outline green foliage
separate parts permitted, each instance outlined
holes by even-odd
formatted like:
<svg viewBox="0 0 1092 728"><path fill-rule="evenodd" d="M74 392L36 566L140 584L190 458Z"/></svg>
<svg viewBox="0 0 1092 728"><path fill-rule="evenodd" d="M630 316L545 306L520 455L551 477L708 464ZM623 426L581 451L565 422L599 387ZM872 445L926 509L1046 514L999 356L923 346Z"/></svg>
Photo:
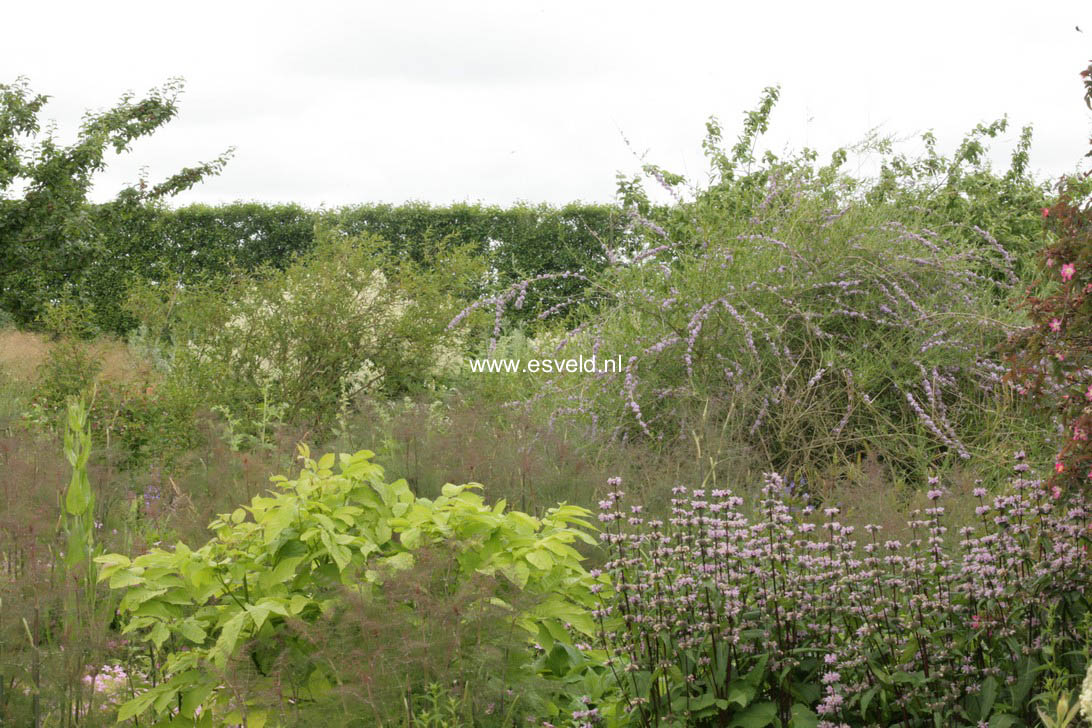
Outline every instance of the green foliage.
<svg viewBox="0 0 1092 728"><path fill-rule="evenodd" d="M106 378L103 373L102 347L87 339L93 329L91 309L65 300L47 307L40 318L45 329L53 334L45 359L39 367L28 405L22 413L24 422L47 432L55 430L61 415L72 398L82 398L88 402L87 417L96 445L101 447L116 464L129 469L153 460L170 461L195 443L194 424L195 406L176 389L158 386L155 375L140 371L128 373L126 377Z"/></svg>
<svg viewBox="0 0 1092 728"><path fill-rule="evenodd" d="M64 564L69 568L83 564L87 570L88 584L93 585L96 581L92 559L94 555L94 510L95 498L87 473L87 466L91 450L91 434L88 425L87 407L79 400L72 400L69 405L64 440L65 456L72 468L72 477L64 497L64 516L67 541Z"/></svg>
<svg viewBox="0 0 1092 728"><path fill-rule="evenodd" d="M408 203L400 206L382 205L351 206L332 212L330 222L350 232L369 232L390 241L396 250L422 261L428 258L430 248L439 241L470 246L487 258L494 277L493 286L502 287L533 276L568 271L580 271L590 275L606 266L605 246L622 246L626 219L619 209L610 205L571 204L558 208L547 205L518 204L508 208L475 204L455 204L443 207L419 203ZM517 320L532 323L540 312L582 293L582 284L574 278L557 280L530 294L523 308L511 314Z"/></svg>
<svg viewBox="0 0 1092 728"><path fill-rule="evenodd" d="M173 80L139 100L126 93L111 110L85 114L76 143L66 146L58 143L51 129L41 130L38 116L49 97L32 92L25 78L10 84L0 84L0 304L21 326L32 324L48 301L68 297L85 297L87 276L95 267L93 263L110 257L103 227L88 213L86 199L96 173L105 168L107 151L128 152L132 143L162 127L177 114L177 98L182 88L181 80ZM121 216L130 207L166 198L193 186L205 177L219 173L228 158L226 153L215 160L182 170L159 184L126 189L107 207L111 216Z"/></svg>
<svg viewBox="0 0 1092 728"><path fill-rule="evenodd" d="M200 436L195 427L195 405L184 397L185 393L142 380L134 382L103 382L97 387L92 419L95 435L122 469L131 470L147 464L171 464L197 444Z"/></svg>
<svg viewBox="0 0 1092 728"><path fill-rule="evenodd" d="M271 436L274 428L283 422L288 406L284 403L273 403L270 398L270 387L267 383L262 389L262 402L258 405L255 419L251 422L245 422L233 417L230 409L224 405L213 405L212 410L222 416L224 421L224 439L233 450L237 451L257 448L267 450L272 448Z"/></svg>
<svg viewBox="0 0 1092 728"><path fill-rule="evenodd" d="M990 162L988 143L1008 130L1007 117L974 127L949 157L938 152L932 131L922 134L923 152L915 157L895 150L894 140L872 134L859 143L834 150L828 165L816 166L817 152L807 148L784 159L770 151L757 154L760 137L767 131L779 94L778 87L766 88L756 108L745 113L741 132L731 149L725 149L722 125L714 116L707 123L702 148L710 164L709 181L694 193L692 201L683 197L687 179L647 164L644 173L672 192L680 204L666 208L652 208L639 177L619 180L619 197L625 206L635 206L640 214L659 222L676 244L694 239L693 222L697 219L708 221L710 216L738 221L748 219L776 199L802 191L787 182L815 185L812 191L835 210L850 199L860 200L909 225L929 229L970 247L983 247L988 243L976 229L986 231L1015 256L1015 271L1021 278L1028 273L1039 230L1038 210L1049 202L1050 186L1031 177L1029 164L1033 128L1023 127L1006 171L995 170ZM878 155L881 169L877 179L854 178L843 169L851 155Z"/></svg>
<svg viewBox="0 0 1092 728"><path fill-rule="evenodd" d="M304 467L296 479L274 478L277 490L213 521L214 538L195 551L180 542L171 549L155 549L134 559L117 553L97 558L103 580L124 592L120 606L127 632L150 644L161 672L156 684L125 705L118 715L122 720L150 711L165 725L175 714L205 724L262 720L269 708L236 696L223 685L224 675L247 668L254 695L273 694L264 682L278 660L292 658L299 664L284 689L301 708L321 703L336 687L332 667L307 657L318 649L293 623L313 624L345 602L346 593L366 602L382 603L385 583L413 565L419 548L446 543L454 550L457 583L481 574L501 579L488 601L503 608L525 593L538 599L529 609L511 618L531 636L543 632L556 640L568 640L567 626L588 635L595 629L586 609L591 602L591 579L581 566L582 555L572 546L576 541L595 542L576 526L587 526L585 509L564 505L552 509L541 519L506 510L503 501L490 508L473 491L478 485L447 486L436 500L417 499L404 481L386 483L370 452L311 459L306 447L300 446ZM387 603L392 614L407 606Z"/></svg>
<svg viewBox="0 0 1092 728"><path fill-rule="evenodd" d="M116 605L97 584L98 566L93 559L102 552L98 521L104 509L89 475L92 446L88 405L74 397L68 405L64 427L64 457L70 468L67 487L58 487L54 471L35 474L48 480L45 488L24 478L19 484L22 502L11 503L10 493L6 493L7 516L0 525L0 686L0 723L16 725L55 726L59 728L105 725L110 716L85 678L90 664L100 659L103 639ZM4 458L5 470L17 467L17 460ZM35 506L48 508L47 513L35 513Z"/></svg>
<svg viewBox="0 0 1092 728"><path fill-rule="evenodd" d="M433 206L423 203L356 205L329 211L308 210L300 206L253 203L187 206L172 210L159 201L129 195L111 203L81 207L85 226L94 233L94 244L82 253L80 276L67 278L65 291L91 307L97 328L122 335L133 328L137 320L123 309L128 287L143 282L161 283L174 279L189 285L210 277L270 268L285 270L297 257L308 254L316 245L316 228L336 227L354 235L380 237L389 242L391 254L428 266L444 248L465 248L489 259L494 284L506 285L529 276L567 270L596 271L604 266L604 244L616 247L623 241L625 220L616 206L572 204L561 207L521 204L507 208L464 204ZM540 311L581 292L576 279L555 280L531 296L516 318L531 323ZM49 286L25 290L25 295L39 308L58 292ZM46 275L32 266L25 276ZM474 293L483 293L488 287L484 280Z"/></svg>
<svg viewBox="0 0 1092 728"><path fill-rule="evenodd" d="M977 489L979 527L949 528L939 486L928 494L929 508L911 513L911 541L892 540L872 524L858 541L853 528L838 521L839 508L826 508L821 517L805 495L775 474L768 474L757 509L751 518L742 513L743 500L728 490L674 488L670 521L642 517L640 507L625 508L617 491L599 504L609 556L604 566L615 588L596 613L601 625L601 640L639 726L815 726L820 718L837 725L928 725L1027 724L1040 700L1053 708L1059 693L1068 693L1087 666L1086 636L1091 604L1080 586L1089 582L1087 499L1072 499L1070 508L1056 508L1039 481L1016 479L1008 491L989 502L985 489Z"/></svg>
<svg viewBox="0 0 1092 728"><path fill-rule="evenodd" d="M201 284L145 286L135 291L129 308L170 347L165 387L193 405L219 409L225 416L236 444L267 441L270 424L280 421L325 429L358 393L379 391L394 394L435 386L458 353L458 340L445 328L465 292L480 280L481 264L464 250L442 250L426 267L392 254L384 242L372 237L350 237L324 230L316 247L283 270L265 268L255 278L242 274Z"/></svg>
<svg viewBox="0 0 1092 728"><path fill-rule="evenodd" d="M962 141L950 158L937 153L935 136L930 131L922 135L925 154L912 160L900 153L883 162L879 179L867 190L867 197L873 204L889 202L903 209L919 211L923 226L959 226L968 233L963 241L974 242L973 227L985 229L1026 262L1035 244L1039 227L1037 213L1050 196L1048 185L1031 179L1029 169L1032 127L1024 126L1012 153L1008 170L1003 173L994 172L988 158L988 140L995 139L1008 130L1008 120L1004 118L988 124L979 124Z"/></svg>
<svg viewBox="0 0 1092 728"><path fill-rule="evenodd" d="M1069 695L1063 695L1058 700L1054 707L1054 714L1052 715L1043 711L1041 708L1037 711L1044 728L1067 728L1075 722L1078 718L1078 713L1080 709L1080 703L1075 701L1071 705Z"/></svg>
<svg viewBox="0 0 1092 728"><path fill-rule="evenodd" d="M85 340L93 332L88 309L77 304L71 300L63 300L46 307L41 313L38 320L55 339L38 371L38 381L34 389L31 415L43 424L50 424L54 417L67 407L70 399L89 395L102 367L89 350Z"/></svg>
<svg viewBox="0 0 1092 728"><path fill-rule="evenodd" d="M1058 436L1052 439L1055 466L1050 485L1059 493L1073 489L1087 490L1092 483L1092 172L1060 181L1058 200L1050 207L1042 207L1043 230L1047 245L1040 251L1039 279L1034 287L1028 287L1024 306L1033 324L1014 333L1003 347L1013 368L1008 377L1020 385L1019 392L1038 406L1054 415L1059 426ZM1092 105L1092 69L1084 71L1088 91L1085 99Z"/></svg>
<svg viewBox="0 0 1092 728"><path fill-rule="evenodd" d="M931 148L920 165L897 157L889 163L902 172L869 184L841 172L848 153L840 149L824 167L809 150L785 160L755 151L757 136L765 130L778 91L769 88L757 109L747 115L737 144L725 151L720 123L711 119L703 146L710 163L710 184L688 190L682 177L648 165L645 174L676 195L679 203L666 212L640 213L646 197L638 179L622 185L623 202L634 206L639 253L616 252L613 264L593 279L593 309L567 339L566 357L590 352L623 357L624 373L550 381L531 399L555 414L574 413L605 436L662 441L667 449L696 442L711 424L721 442L713 447L696 444L698 458L720 459L719 446L751 454L763 468L816 475L873 453L903 482L923 482L928 468L957 460L996 461L998 443L1013 437L1025 442L1039 440L1049 423L1012 404L994 348L1024 321L1008 302L1019 283L1020 252L1029 249L1028 212L1011 206L1042 199L1043 191L1026 178L1027 134L1009 175L997 177L984 162L981 137L1000 133L1003 123L975 130L948 161ZM999 225L1013 252L979 225ZM934 175L945 181L942 190L933 189Z"/></svg>
<svg viewBox="0 0 1092 728"><path fill-rule="evenodd" d="M50 349L46 360L39 369L40 378L34 392L35 402L47 416L60 412L69 398L89 393L101 369L101 363L92 356L83 342L68 337L61 339Z"/></svg>
<svg viewBox="0 0 1092 728"><path fill-rule="evenodd" d="M965 565L984 564L976 598L951 588L956 550L909 556L834 548L852 529L808 517L815 500L731 522L748 534L711 535L726 557L711 578L696 516L669 528L650 520L634 550L606 563L619 591L581 566L587 511L570 505L542 512L543 503L601 492L593 476L620 461L641 480L649 520L671 485L698 473L695 500L752 466L801 471L819 488L874 455L895 487L967 453L989 470L1016 447L1054 456L1047 419L1012 402L992 348L1025 320L1009 301L1030 279L1034 248L1045 233L1051 258L1029 310L1063 403L1073 444L1057 460L1078 477L1087 369L1087 180L1071 179L1057 204L1028 173L1031 131L1024 128L1007 172L989 167L986 144L1006 131L1006 120L980 125L947 157L926 133L924 155L913 160L874 136L819 163L812 150L784 158L760 148L780 92L769 87L733 142L713 117L703 147L711 173L703 186L650 164L642 171L676 198L672 206L653 206L640 178L618 180L623 205L362 205L328 212L254 203L169 209L162 200L220 168L223 157L153 188L143 182L106 205L87 205L86 193L110 146L121 151L174 116L178 84L88 118L75 145L62 148L36 126L44 100L21 82L0 88L0 316L55 334L31 405L44 426L54 424L71 397L95 391L89 409L71 408L62 424L72 475L63 493L45 461L14 458L25 439L0 447L7 507L0 521L0 720L88 725L119 717L142 725L401 726L628 725L643 718L628 697L650 697L678 724L815 726L824 692L844 691L838 722L890 724L908 704L918 717L947 700L943 723L983 724L1066 724L1088 619L1080 551L1035 539L1034 520L1067 517L1083 535L1084 519L1043 499L1036 516L1002 496L982 523L993 536ZM447 325L470 298L515 292L520 303L497 317L495 356L623 356L623 374L530 380L519 375L469 376L452 366L477 345L479 330L449 332ZM255 497L255 474L277 469L278 444L294 426L350 444L383 441L382 463L409 480L390 482L368 452L305 461L299 476ZM155 370L121 382L104 379L87 337L124 330ZM879 179L857 180L844 170L851 153L882 154ZM225 509L200 549L173 542ZM1014 552L1026 561L1004 567L1008 592L998 592L987 565ZM479 479L520 506L486 505L475 486L450 482ZM89 688L86 678L108 670L125 678L108 692ZM46 479L45 508L11 492ZM674 596L677 619L633 642L656 619ZM113 476L114 493L89 487L88 465ZM719 642L716 620L727 613L739 642ZM896 576L867 588L851 585L886 569ZM573 416L611 444L559 422ZM46 427L18 436L44 442L59 431ZM641 524L637 510L608 514L620 523ZM934 539L945 527L913 517ZM121 553L94 558L110 538ZM820 661L837 652L839 677ZM929 651L931 673L914 666ZM529 399L524 411L499 405Z"/></svg>

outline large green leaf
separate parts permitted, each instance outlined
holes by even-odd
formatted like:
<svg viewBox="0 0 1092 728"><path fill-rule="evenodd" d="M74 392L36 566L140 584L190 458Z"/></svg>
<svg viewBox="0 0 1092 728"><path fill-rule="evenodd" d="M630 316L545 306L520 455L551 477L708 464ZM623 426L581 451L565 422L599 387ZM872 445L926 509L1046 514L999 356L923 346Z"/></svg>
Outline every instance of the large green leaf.
<svg viewBox="0 0 1092 728"><path fill-rule="evenodd" d="M162 687L158 688L154 688L144 691L125 703L119 708L118 715L118 721L122 722L141 714L149 708L150 708L165 688Z"/></svg>
<svg viewBox="0 0 1092 728"><path fill-rule="evenodd" d="M207 638L207 633L193 618L182 621L178 629L185 638L196 644L203 644Z"/></svg>
<svg viewBox="0 0 1092 728"><path fill-rule="evenodd" d="M234 651L236 644L243 629L250 617L246 611L240 611L235 614L222 626L220 634L209 656L215 665L222 669Z"/></svg>
<svg viewBox="0 0 1092 728"><path fill-rule="evenodd" d="M178 543L173 551L156 548L132 561L113 554L98 560L113 586L125 592L119 608L129 617L123 631L136 632L168 650L171 633L184 639L187 650L169 652L166 661L173 671L212 665L216 672L226 670L245 643L252 646L256 660L269 665L286 647L307 660L306 638L286 627L298 621L312 623L335 608L346 585L366 599L383 599L381 589L361 588L361 579L375 585L417 564L417 549L438 544L455 533L463 536L454 551L454 578L465 581L481 571L502 572L510 579L482 597L483 603L500 607L511 615L511 624L542 636L549 650L546 669L572 680L583 680L589 659L572 646L572 630L590 636L597 628L585 605L594 603L579 552L565 545L577 538L575 531L485 504L472 486L452 486L437 500L416 499L405 483L382 484L379 466L356 461L358 475L328 473L320 466L333 464L329 458L310 462L308 451L300 448L306 464L297 481L278 480L278 493L252 498L250 506L213 521L213 537L197 551ZM173 721L168 704L180 695L187 707L222 701L220 681L176 683L179 693L152 704L160 723ZM331 679L317 663L304 665L311 700L333 689ZM521 602L511 585L535 593L522 613L512 606ZM393 502L403 517L395 517L382 501ZM390 540L396 527L401 538Z"/></svg>
<svg viewBox="0 0 1092 728"><path fill-rule="evenodd" d="M791 722L789 728L815 728L818 724L818 716L810 707L796 702L792 707L790 711L790 716Z"/></svg>
<svg viewBox="0 0 1092 728"><path fill-rule="evenodd" d="M728 728L764 728L771 725L776 725L777 720L775 703L770 702L753 703L736 714L728 725Z"/></svg>

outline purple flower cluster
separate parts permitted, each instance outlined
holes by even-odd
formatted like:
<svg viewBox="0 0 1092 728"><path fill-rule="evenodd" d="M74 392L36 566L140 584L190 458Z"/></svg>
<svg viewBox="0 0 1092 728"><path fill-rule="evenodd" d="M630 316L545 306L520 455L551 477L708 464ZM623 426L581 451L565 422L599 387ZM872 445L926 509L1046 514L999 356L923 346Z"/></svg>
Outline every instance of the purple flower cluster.
<svg viewBox="0 0 1092 728"><path fill-rule="evenodd" d="M795 703L815 713L822 725L855 725L968 724L988 718L974 696L1003 689L1010 704L997 697L996 708L1031 719L1030 699L1047 676L1040 666L1065 654L1084 654L1086 636L1080 617L1088 613L1092 567L1087 556L1092 503L1077 499L1063 504L1044 491L1040 480L1015 479L1006 492L991 499L984 488L976 488L978 526L966 526L949 534L940 479L930 479L927 508L911 513L909 540L884 539L879 526L866 526L862 537L839 519L839 508L818 509L777 474L769 474L753 509L729 490L673 488L669 519L647 519L638 506L625 506L619 480L600 504L601 537L610 556L604 567L614 589L599 591L599 640L640 725L657 725L666 716L689 716L687 725L719 725L748 704L770 702L785 726Z"/></svg>
<svg viewBox="0 0 1092 728"><path fill-rule="evenodd" d="M501 333L504 313L509 305L517 309L522 308L529 288L532 284L544 281L570 278L588 281L587 277L578 272L566 271L558 273L544 273L516 283L493 296L487 297L474 302L462 310L449 323L446 329L451 330L460 324L477 309L492 306L494 310L494 326L490 342L489 354L492 354ZM554 314L572 302L566 301L549 310Z"/></svg>
<svg viewBox="0 0 1092 728"><path fill-rule="evenodd" d="M973 229L983 244L973 249L951 233L956 226L934 230L876 216L876 209L847 193L843 199L829 198L830 189L801 173L778 167L747 204L747 215L727 214L715 194L703 204L683 205L654 220L630 208L630 227L617 248L607 250L608 267L586 288L601 312L581 321L558 346L603 347L630 358L623 371L602 374L550 393L551 420L563 417L591 422L614 438L636 437L670 442L691 437L687 421L696 412L731 413L731 429L724 436L768 455L768 468L796 469L803 457L840 461L860 454L861 443L914 442L915 452L881 452L886 461L919 478L921 463L978 455L991 434L966 425L981 412L994 414L1007 370L991 352L1005 337L1005 325L993 311L997 291L1015 286L1015 258L984 230ZM470 307L452 322L454 326L476 307L489 306L494 312L493 344L501 332L505 309L520 306L534 282L567 274L550 274L529 279ZM652 166L645 170L674 196L679 192L677 179ZM541 314L545 318L576 303L567 299Z"/></svg>

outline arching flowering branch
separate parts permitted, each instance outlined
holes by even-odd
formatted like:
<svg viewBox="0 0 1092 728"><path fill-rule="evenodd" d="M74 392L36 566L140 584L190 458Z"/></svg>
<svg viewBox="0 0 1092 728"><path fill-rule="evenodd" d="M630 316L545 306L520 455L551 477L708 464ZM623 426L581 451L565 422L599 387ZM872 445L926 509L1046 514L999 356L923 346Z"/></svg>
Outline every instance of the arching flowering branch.
<svg viewBox="0 0 1092 728"><path fill-rule="evenodd" d="M910 470L949 456L965 459L991 445L989 433L964 430L969 408L988 408L1002 390L1004 367L991 357L1017 315L1000 306L998 292L1014 286L1016 258L984 229L934 223L920 226L921 212L871 204L867 192L852 194L853 185L839 185L832 166L817 172L807 164L770 162L770 169L741 178L722 175L715 184L652 214L634 182L623 190L632 201L625 250L607 247L607 267L586 281L585 293L596 297L596 311L562 336L557 349L603 350L627 363L622 371L558 380L548 399L552 419L595 412L596 426L618 437L635 436L671 442L688 434L703 411L732 420L730 438L771 458L771 465L800 468L805 460L837 461L861 455L862 448L879 448L885 460ZM518 308L538 276L470 306L452 325L478 306L490 308L494 321L490 352L502 331L505 308ZM649 166L646 173L675 195L682 178ZM578 295L542 312L543 319L582 303ZM905 453L908 439L918 450Z"/></svg>
<svg viewBox="0 0 1092 728"><path fill-rule="evenodd" d="M493 329L490 340L489 350L490 356L495 350L497 341L501 333L504 312L509 304L513 304L513 308L518 309L522 308L529 287L535 283L543 281L570 278L583 280L590 283L589 279L579 272L563 271L565 272L541 274L513 284L503 291L493 296L479 299L459 312L448 324L447 329L451 330L458 326L472 313L478 309L492 306L495 312Z"/></svg>

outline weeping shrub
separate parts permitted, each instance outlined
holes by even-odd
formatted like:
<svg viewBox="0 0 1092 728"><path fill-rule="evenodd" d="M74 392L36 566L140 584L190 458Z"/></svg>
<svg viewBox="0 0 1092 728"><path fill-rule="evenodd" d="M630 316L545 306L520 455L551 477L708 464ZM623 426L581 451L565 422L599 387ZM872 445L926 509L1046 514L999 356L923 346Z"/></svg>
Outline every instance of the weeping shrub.
<svg viewBox="0 0 1092 728"><path fill-rule="evenodd" d="M974 460L996 470L998 442L1041 442L1050 420L1012 403L1012 389L1001 380L1007 369L995 349L1026 320L1013 303L1021 260L984 228L943 220L943 204L923 209L921 195L869 196L870 186L841 172L848 155L840 149L826 166L816 166L812 152L782 162L770 154L759 164L752 149L772 106L766 103L748 116L738 144L722 150L720 127L712 122L704 147L711 161L711 184L688 191L684 178L650 165L645 173L677 198L670 216L645 217L642 188L633 180L622 185L631 207L631 234L643 241L635 253L607 249L610 267L587 282L596 313L582 316L555 341L560 356L622 357L623 371L540 378L528 405L583 422L593 435L660 443L665 454L714 430L719 440L696 445L705 459L749 458L764 470L823 472L870 455L885 463L892 477L905 483L922 482L931 467ZM502 333L502 309L519 308L539 279L528 279L471 307L497 311L494 337ZM1033 448L1031 457L1039 463L1044 454Z"/></svg>

